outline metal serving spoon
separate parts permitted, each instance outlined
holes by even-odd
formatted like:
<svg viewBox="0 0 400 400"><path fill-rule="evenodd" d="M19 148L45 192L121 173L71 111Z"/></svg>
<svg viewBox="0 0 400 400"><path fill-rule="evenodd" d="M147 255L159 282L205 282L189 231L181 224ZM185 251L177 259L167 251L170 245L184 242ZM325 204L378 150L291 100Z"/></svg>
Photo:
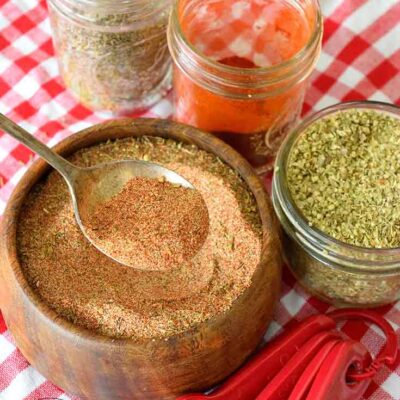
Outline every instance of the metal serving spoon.
<svg viewBox="0 0 400 400"><path fill-rule="evenodd" d="M138 266L128 264L110 255L89 236L85 228L92 214L99 205L107 201L122 190L126 183L134 177L141 177L157 179L162 178L169 182L186 188L195 189L191 183L173 171L151 162L136 160L115 161L101 164L88 168L77 167L56 153L28 132L8 118L0 113L0 128L41 157L61 174L67 183L71 194L76 221L84 235L95 247L110 258L124 265L134 268ZM206 206L203 199L204 208Z"/></svg>

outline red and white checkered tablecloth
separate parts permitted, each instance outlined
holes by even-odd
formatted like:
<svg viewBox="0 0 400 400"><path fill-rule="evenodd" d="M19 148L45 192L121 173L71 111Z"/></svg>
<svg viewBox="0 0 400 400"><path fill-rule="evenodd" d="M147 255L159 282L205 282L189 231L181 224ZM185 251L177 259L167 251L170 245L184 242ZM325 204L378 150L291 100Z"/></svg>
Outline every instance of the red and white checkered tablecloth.
<svg viewBox="0 0 400 400"><path fill-rule="evenodd" d="M306 98L305 113L322 108L339 101L362 99L371 99L400 104L400 0L320 0L325 17L325 31L323 51L312 80L312 85ZM107 113L95 113L78 103L64 87L60 79L51 40L49 23L45 0L0 0L0 110L47 143L53 145L69 134L110 117ZM54 397L65 400L72 398L53 385L30 366L15 346L12 338L0 314L0 400L36 400L46 397ZM266 339L280 331L292 320L300 320L313 313L326 311L329 306L305 293L296 283L289 272L285 270L281 298ZM0 216L14 187L30 163L33 154L5 134L0 133ZM364 399L377 400L400 400L400 355L394 368L384 368L372 382ZM385 340L378 331L360 323L348 322L341 330L349 336L362 342L376 355ZM379 309L400 335L400 303ZM142 116L169 117L172 109L168 96Z"/></svg>

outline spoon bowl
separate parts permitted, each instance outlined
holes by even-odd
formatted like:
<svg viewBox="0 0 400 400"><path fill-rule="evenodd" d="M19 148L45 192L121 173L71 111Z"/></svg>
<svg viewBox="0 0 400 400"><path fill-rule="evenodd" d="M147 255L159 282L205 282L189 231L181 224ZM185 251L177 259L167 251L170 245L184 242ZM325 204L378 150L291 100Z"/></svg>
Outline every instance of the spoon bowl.
<svg viewBox="0 0 400 400"><path fill-rule="evenodd" d="M114 260L122 264L132 267L140 267L134 265L126 264L126 259L122 260L116 258L115 255L110 253L96 242L92 235L88 234L86 227L90 224L91 218L100 205L108 201L120 192L131 179L139 177L153 179L164 179L168 182L190 189L195 189L191 183L175 172L155 163L138 160L125 160L100 164L89 168L75 168L70 176L73 183L69 187L72 197L75 217L80 228L90 242L99 250Z"/></svg>
<svg viewBox="0 0 400 400"><path fill-rule="evenodd" d="M77 167L56 153L7 117L0 113L0 128L33 151L46 161L61 174L67 183L71 196L76 221L87 240L106 256L123 265L140 269L140 267L126 262L126 259L122 260L111 254L94 240L86 228L89 224L91 217L98 207L119 193L128 182L134 178L163 179L167 182L190 189L195 190L194 186L179 174L156 163L138 160L126 160L109 162L86 168ZM203 198L202 205L208 216L207 207ZM200 251L201 247L192 257L192 258Z"/></svg>

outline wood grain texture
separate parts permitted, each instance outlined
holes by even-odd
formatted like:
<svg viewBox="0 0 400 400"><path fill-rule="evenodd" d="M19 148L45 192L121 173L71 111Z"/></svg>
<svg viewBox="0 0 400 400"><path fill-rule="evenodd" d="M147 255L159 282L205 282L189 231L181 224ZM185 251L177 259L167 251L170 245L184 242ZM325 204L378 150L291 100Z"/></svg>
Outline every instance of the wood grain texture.
<svg viewBox="0 0 400 400"><path fill-rule="evenodd" d="M263 223L263 248L260 262L254 274L252 284L234 303L229 311L197 326L193 329L165 340L113 340L77 326L60 317L46 305L30 287L23 274L17 257L16 238L17 219L21 205L30 189L49 169L45 162L39 160L31 166L16 188L8 204L2 223L0 258L0 305L8 327L12 333L19 348L32 365L51 381L68 392L89 400L131 400L140 399L169 400L184 392L201 390L219 382L239 367L255 348L261 339L270 320L279 293L281 254L277 223L269 200L260 181L250 166L239 154L215 137L191 127L165 120L149 119L122 119L97 125L71 136L55 147L59 153L66 156L81 148L111 139L144 135L161 136L195 144L199 147L215 154L240 173L255 196Z"/></svg>

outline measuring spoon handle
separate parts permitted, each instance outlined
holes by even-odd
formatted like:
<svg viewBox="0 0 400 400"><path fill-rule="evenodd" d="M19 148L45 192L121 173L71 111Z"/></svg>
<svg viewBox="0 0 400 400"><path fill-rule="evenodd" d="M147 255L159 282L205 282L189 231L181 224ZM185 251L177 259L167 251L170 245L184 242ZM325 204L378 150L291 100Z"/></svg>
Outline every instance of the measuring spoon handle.
<svg viewBox="0 0 400 400"><path fill-rule="evenodd" d="M68 181L71 179L71 175L78 169L72 164L45 145L24 129L4 115L0 113L0 128L41 157L53 167Z"/></svg>

